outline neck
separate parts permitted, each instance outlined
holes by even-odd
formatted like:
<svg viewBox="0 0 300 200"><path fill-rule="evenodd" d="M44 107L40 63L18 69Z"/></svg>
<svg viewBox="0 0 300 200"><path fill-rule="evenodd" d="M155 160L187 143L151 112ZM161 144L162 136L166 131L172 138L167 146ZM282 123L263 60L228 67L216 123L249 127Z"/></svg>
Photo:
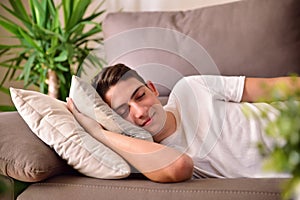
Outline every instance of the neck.
<svg viewBox="0 0 300 200"><path fill-rule="evenodd" d="M169 136L173 134L176 130L176 119L172 112L166 111L167 117L166 122L163 129L159 133L154 136L153 137L154 141L159 143L160 142Z"/></svg>

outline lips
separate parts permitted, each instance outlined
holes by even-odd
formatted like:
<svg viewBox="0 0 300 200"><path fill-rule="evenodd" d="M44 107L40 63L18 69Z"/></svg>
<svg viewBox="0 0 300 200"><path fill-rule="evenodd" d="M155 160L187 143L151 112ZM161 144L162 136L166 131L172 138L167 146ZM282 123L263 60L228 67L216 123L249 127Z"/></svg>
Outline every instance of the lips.
<svg viewBox="0 0 300 200"><path fill-rule="evenodd" d="M153 121L156 114L155 110L152 108L153 109L149 109L148 113L148 117L147 115L148 118L140 125L143 127L150 125Z"/></svg>
<svg viewBox="0 0 300 200"><path fill-rule="evenodd" d="M152 120L153 122L153 118L155 114L154 112L151 114L150 114L149 118L145 120L142 124L142 127L146 126L150 124L151 124Z"/></svg>
<svg viewBox="0 0 300 200"><path fill-rule="evenodd" d="M142 127L146 126L151 123L152 119L150 118L146 120L142 125Z"/></svg>

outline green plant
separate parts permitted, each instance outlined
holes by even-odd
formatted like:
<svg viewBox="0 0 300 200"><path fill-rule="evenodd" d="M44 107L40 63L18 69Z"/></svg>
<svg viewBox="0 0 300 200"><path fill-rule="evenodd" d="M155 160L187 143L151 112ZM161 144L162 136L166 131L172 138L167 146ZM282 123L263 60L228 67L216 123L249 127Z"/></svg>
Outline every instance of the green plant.
<svg viewBox="0 0 300 200"><path fill-rule="evenodd" d="M24 81L24 88L33 85L39 87L41 93L46 93L53 97L65 100L68 94L71 82L72 75L81 73L81 67L87 58L96 67L102 67L102 62L97 57L89 53L95 49L92 45L97 47L102 41L102 37L99 33L102 31L101 23L94 20L104 13L104 10L98 11L102 5L103 1L98 4L93 12L87 14L87 8L91 5L92 0L62 0L57 6L53 0L28 0L29 4L29 11L27 12L23 0L9 0L11 8L1 4L5 11L11 15L15 20L14 21L0 13L0 25L11 34L13 38L17 39L18 43L10 45L0 45L0 56L7 58L0 63L1 67L7 68L6 74L0 83L1 92L9 92L3 87L3 83L7 80L15 79ZM63 18L63 23L59 21ZM20 69L20 73L15 73Z"/></svg>
<svg viewBox="0 0 300 200"><path fill-rule="evenodd" d="M14 111L17 109L13 106L7 105L0 105L0 111ZM3 87L4 86L0 86L0 92L2 92L8 95L9 95L9 90L8 89Z"/></svg>
<svg viewBox="0 0 300 200"><path fill-rule="evenodd" d="M266 89L271 91L271 98L273 102L273 106L278 110L278 116L273 120L268 119L267 116L268 110L264 109L260 111L262 112L257 116L267 120L267 124L265 128L265 131L268 136L274 139L275 143L271 150L262 144L257 144L262 154L266 159L264 165L265 169L268 170L291 174L292 177L285 186L283 194L284 199L288 199L296 193L296 189L300 187L300 100L300 88L292 90L284 84L280 84L271 89L266 87ZM295 81L295 75L290 78ZM284 102L281 101L285 98Z"/></svg>

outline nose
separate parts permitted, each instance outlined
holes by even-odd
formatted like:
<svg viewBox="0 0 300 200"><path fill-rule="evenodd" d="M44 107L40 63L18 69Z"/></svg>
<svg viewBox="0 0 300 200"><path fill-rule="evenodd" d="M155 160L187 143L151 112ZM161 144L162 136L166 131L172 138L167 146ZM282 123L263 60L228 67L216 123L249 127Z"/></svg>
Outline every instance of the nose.
<svg viewBox="0 0 300 200"><path fill-rule="evenodd" d="M134 102L129 106L131 106L131 110L133 117L137 119L141 119L145 116L147 115L147 109L146 107Z"/></svg>

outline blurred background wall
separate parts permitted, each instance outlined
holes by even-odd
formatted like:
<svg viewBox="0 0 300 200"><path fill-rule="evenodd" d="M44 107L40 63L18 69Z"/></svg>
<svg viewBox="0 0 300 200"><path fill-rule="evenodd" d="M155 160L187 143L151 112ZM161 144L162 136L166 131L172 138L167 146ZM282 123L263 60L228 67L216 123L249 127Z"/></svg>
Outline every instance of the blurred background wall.
<svg viewBox="0 0 300 200"><path fill-rule="evenodd" d="M226 3L237 1L241 1L239 0L181 0L106 0L104 4L102 9L104 8L106 9L106 13L110 12L125 11L169 11L186 10ZM0 44L7 44L14 43L14 39L5 37L10 35L0 26ZM10 96L0 91L0 105L12 105L11 101ZM22 82L10 81L3 84L7 87L11 86L18 88L22 88L23 86ZM0 80L2 80L5 74L5 69L0 66ZM1 4L8 5L8 0L1 0ZM0 7L0 13L5 13L2 7ZM102 0L94 0L95 4ZM0 61L4 59L4 57L0 57ZM61 0L55 0L55 2L59 2ZM89 7L93 10L93 5ZM28 0L24 0L24 2L28 2ZM30 89L36 89L31 87ZM6 17L10 17L9 15Z"/></svg>

